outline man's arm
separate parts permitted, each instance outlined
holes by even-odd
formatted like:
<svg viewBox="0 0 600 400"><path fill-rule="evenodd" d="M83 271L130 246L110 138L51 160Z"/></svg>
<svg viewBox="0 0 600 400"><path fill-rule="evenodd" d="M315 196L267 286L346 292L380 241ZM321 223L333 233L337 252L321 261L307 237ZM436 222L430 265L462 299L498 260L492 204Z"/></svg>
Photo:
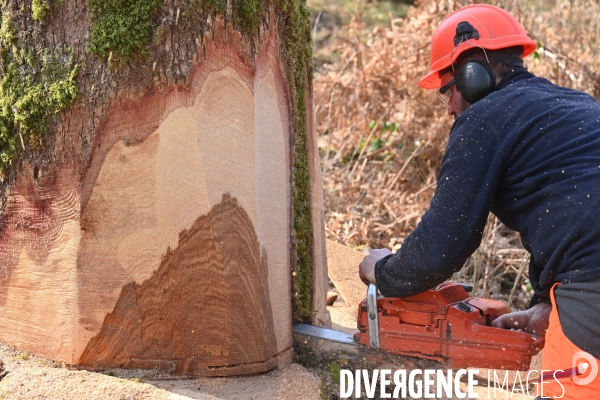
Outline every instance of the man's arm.
<svg viewBox="0 0 600 400"><path fill-rule="evenodd" d="M501 135L481 117L467 111L457 119L453 128L440 170L436 190L429 208L416 228L404 241L400 250L391 256L376 262L373 273L379 289L384 296L393 297L408 297L425 291L446 280L463 266L465 261L479 246L489 211L510 149L501 143Z"/></svg>

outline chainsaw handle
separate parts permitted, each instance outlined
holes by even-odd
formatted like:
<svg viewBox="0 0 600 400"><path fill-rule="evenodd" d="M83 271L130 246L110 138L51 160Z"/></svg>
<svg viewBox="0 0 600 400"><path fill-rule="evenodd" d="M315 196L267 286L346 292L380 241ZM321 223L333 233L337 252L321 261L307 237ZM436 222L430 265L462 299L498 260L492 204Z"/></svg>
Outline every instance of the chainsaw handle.
<svg viewBox="0 0 600 400"><path fill-rule="evenodd" d="M474 287L470 284L451 282L453 281L446 281L434 287L432 290L438 290L448 286L459 285L468 293L472 292Z"/></svg>
<svg viewBox="0 0 600 400"><path fill-rule="evenodd" d="M538 352L543 349L543 348L545 344L545 335L537 336L531 335L534 339L532 346L538 349Z"/></svg>
<svg viewBox="0 0 600 400"><path fill-rule="evenodd" d="M380 347L379 328L378 314L377 297L377 293L378 291L376 285L372 283L368 283L367 296L366 295L369 338L369 343L370 347L378 348Z"/></svg>
<svg viewBox="0 0 600 400"><path fill-rule="evenodd" d="M464 290L469 293L473 291L473 285L468 284L460 283Z"/></svg>

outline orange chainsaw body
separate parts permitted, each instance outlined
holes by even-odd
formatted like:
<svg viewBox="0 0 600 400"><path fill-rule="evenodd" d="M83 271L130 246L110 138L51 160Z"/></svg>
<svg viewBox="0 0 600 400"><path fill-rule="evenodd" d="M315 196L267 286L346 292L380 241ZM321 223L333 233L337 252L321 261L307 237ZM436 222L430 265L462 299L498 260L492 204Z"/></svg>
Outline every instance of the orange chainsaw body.
<svg viewBox="0 0 600 400"><path fill-rule="evenodd" d="M460 284L446 282L433 289L409 298L387 298L379 296L377 300L380 348L391 353L435 360L446 364L451 368L461 368L474 367L510 370L528 370L532 356L538 353L543 346L543 337L538 337L522 332L491 327L490 323L499 316L510 312L509 307L501 301L471 297ZM355 341L369 346L367 302L363 299L358 310L358 328L360 332L354 336Z"/></svg>

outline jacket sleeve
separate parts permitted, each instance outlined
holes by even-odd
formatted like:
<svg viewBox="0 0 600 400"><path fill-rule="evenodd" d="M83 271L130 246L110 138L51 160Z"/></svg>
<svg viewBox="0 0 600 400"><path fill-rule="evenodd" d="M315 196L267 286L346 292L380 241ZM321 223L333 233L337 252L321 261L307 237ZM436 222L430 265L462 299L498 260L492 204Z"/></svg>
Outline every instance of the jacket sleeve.
<svg viewBox="0 0 600 400"><path fill-rule="evenodd" d="M429 208L414 231L406 238L398 252L379 261L375 267L376 282L381 293L389 297L408 297L427 290L446 280L463 266L466 260L479 246L487 218L502 171L505 157L500 136L495 128L486 124L484 119L466 110L456 121L452 129L438 177L436 189Z"/></svg>

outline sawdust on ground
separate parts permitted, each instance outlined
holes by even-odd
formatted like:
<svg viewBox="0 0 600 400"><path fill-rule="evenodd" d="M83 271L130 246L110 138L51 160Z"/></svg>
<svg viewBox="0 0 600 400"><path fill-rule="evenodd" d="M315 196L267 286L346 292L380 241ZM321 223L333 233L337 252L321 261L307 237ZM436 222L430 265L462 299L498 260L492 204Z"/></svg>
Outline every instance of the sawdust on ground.
<svg viewBox="0 0 600 400"><path fill-rule="evenodd" d="M204 400L225 399L269 399L297 399L320 400L320 380L316 375L298 364L293 364L285 368L258 375L241 377L189 379L180 379L157 371L112 369L101 372L69 369L55 362L21 352L0 344L0 358L4 363L4 375L0 381L0 399L65 399L74 400L105 399L132 400L136 399L167 400L200 399Z"/></svg>

